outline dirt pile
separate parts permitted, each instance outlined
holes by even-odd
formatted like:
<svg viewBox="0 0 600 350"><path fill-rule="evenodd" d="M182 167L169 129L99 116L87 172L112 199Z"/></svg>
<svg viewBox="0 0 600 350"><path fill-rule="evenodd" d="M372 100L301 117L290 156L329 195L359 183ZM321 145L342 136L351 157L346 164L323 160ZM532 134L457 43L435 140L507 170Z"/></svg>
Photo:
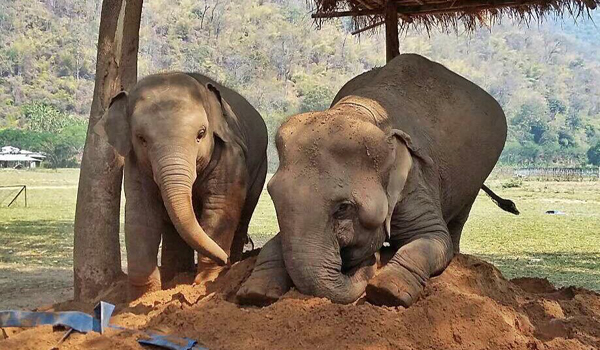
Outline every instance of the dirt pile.
<svg viewBox="0 0 600 350"><path fill-rule="evenodd" d="M111 323L130 328L150 330L194 338L210 349L467 349L600 349L600 294L573 287L556 289L544 279L526 279L506 280L494 266L471 256L459 255L442 275L431 280L420 300L408 309L377 307L360 300L353 305L336 305L325 299L307 297L294 291L289 292L277 303L265 308L240 307L233 302L240 283L248 277L254 263L254 258L247 259L231 268L227 273L206 287L178 286L171 289L151 294L129 305L121 304ZM73 334L58 348L65 349L140 349L136 342L140 335L136 332L111 330L106 334ZM64 332L53 332L52 327L40 327L15 333L0 343L1 349L43 349L55 346ZM106 297L120 299L124 287L121 283ZM55 309L79 307L86 309L84 305L60 304Z"/></svg>

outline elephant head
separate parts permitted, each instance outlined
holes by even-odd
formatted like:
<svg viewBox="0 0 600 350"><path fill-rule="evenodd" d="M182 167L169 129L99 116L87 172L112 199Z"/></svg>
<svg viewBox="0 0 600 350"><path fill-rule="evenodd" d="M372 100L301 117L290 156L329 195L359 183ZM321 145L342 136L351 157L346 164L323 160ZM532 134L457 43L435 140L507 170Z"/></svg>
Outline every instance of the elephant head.
<svg viewBox="0 0 600 350"><path fill-rule="evenodd" d="M268 184L268 190L274 202L281 231L281 243L285 266L296 287L304 293L328 298L337 303L350 303L357 299L364 291L368 281L373 275L375 266L375 253L379 250L390 233L391 217L396 204L400 200L412 165L411 144L410 137L400 130L382 129L373 122L373 116L354 106L338 105L324 112L308 113L295 116L282 125L277 134L276 144L280 159L279 168Z"/></svg>
<svg viewBox="0 0 600 350"><path fill-rule="evenodd" d="M232 113L230 108L220 94L219 90L212 84L203 85L189 75L182 73L166 73L147 77L138 82L130 93L121 92L112 99L109 109L93 129L100 135L104 135L117 152L129 160L139 168L139 172L153 178L159 189L167 212L178 233L193 249L221 264L227 264L227 253L210 238L197 221L192 203L192 187L198 175L211 166L211 160L218 157L221 147L232 140L233 136L227 123L228 114Z"/></svg>

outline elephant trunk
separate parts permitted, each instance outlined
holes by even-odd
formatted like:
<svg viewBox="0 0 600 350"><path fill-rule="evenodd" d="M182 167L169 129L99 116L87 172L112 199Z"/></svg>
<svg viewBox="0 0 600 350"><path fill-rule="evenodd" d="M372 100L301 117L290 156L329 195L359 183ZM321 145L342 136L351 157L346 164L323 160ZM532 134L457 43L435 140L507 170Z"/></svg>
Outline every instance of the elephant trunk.
<svg viewBox="0 0 600 350"><path fill-rule="evenodd" d="M298 235L299 232L283 232L282 243L286 268L296 287L303 293L320 297L325 297L336 303L346 304L351 303L358 299L365 290L368 280L374 275L374 262L369 259L351 272L346 274L342 270L342 261L337 239L324 235L324 231L305 235Z"/></svg>
<svg viewBox="0 0 600 350"><path fill-rule="evenodd" d="M210 238L197 221L192 202L192 187L196 177L195 158L188 160L191 157L181 154L166 152L164 156L157 158L158 160L153 168L155 180L159 186L163 201L169 216L174 226L181 237L190 247L221 265L227 264L228 257L226 252L215 242Z"/></svg>

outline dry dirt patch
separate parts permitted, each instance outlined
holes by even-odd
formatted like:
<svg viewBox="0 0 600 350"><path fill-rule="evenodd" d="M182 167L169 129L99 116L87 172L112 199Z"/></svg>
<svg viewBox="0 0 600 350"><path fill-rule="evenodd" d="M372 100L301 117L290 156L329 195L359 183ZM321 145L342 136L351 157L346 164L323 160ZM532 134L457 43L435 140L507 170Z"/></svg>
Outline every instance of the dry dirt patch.
<svg viewBox="0 0 600 350"><path fill-rule="evenodd" d="M224 275L205 287L185 285L178 285L171 289L151 294L131 304L120 304L112 323L131 328L150 330L197 339L209 349L427 349L583 349L590 350L600 348L600 295L594 292L573 287L556 289L547 280L526 278L509 281L493 265L471 256L459 255L442 275L432 279L421 298L410 309L373 306L361 299L353 305L337 305L324 299L307 297L292 290L275 304L265 308L241 307L233 302L240 283L248 277L255 259L250 258L235 265ZM140 349L136 342L139 335L133 332L112 330L106 334L73 334L59 349ZM37 349L54 346L63 333L53 331L51 327L40 327L16 333L0 343L1 349ZM115 302L121 301L124 284L120 283L103 297ZM89 310L90 306L64 303L53 306L56 310L77 308Z"/></svg>

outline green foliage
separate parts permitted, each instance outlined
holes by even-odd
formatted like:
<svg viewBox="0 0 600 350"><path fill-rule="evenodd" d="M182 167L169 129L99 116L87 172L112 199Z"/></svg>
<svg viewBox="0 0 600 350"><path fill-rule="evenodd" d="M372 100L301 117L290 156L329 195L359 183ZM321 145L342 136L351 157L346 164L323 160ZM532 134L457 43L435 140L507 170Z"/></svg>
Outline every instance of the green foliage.
<svg viewBox="0 0 600 350"><path fill-rule="evenodd" d="M36 132L45 132L56 133L60 132L66 128L84 124L84 120L67 114L48 104L35 102L31 104L27 104L23 106L23 120L26 126L26 129Z"/></svg>
<svg viewBox="0 0 600 350"><path fill-rule="evenodd" d="M86 136L87 127L82 124L76 124L65 127L59 134L54 134L47 146L46 152L48 155L48 162L50 167L55 168L66 168L78 166L80 161L78 158L80 154L82 154Z"/></svg>
<svg viewBox="0 0 600 350"><path fill-rule="evenodd" d="M75 167L79 165L78 157L83 151L87 128L85 120L67 114L48 104L36 102L22 106L22 118L23 128L8 128L0 131L0 145L9 145L23 149L45 153L47 157L43 164L52 168L62 168Z"/></svg>
<svg viewBox="0 0 600 350"><path fill-rule="evenodd" d="M23 149L40 152L44 149L43 145L48 141L46 140L51 136L45 133L31 132L26 130L18 129L5 129L0 131L0 145L8 145Z"/></svg>
<svg viewBox="0 0 600 350"><path fill-rule="evenodd" d="M0 144L5 145L9 145L23 149L40 152L43 152L47 157L44 163L47 166L53 168L66 168L78 166L79 162L78 156L82 153L86 135L86 126L81 123L65 126L60 132L56 133L41 131L35 131L19 129L8 129L0 130Z"/></svg>
<svg viewBox="0 0 600 350"><path fill-rule="evenodd" d="M353 37L348 19L330 21L316 29L305 0L153 0L145 2L140 32L139 69L140 76L168 70L196 71L209 75L241 93L261 112L272 136L283 120L293 114L327 108L336 92L351 78L385 62L385 47L382 33ZM495 25L492 30L480 29L469 36L434 32L428 33L410 31L400 36L401 52L415 52L438 61L481 86L499 101L507 116L509 129L507 146L500 162L512 165L578 165L587 162L586 152L598 139L600 122L600 35L595 23L600 22L600 9L592 13L592 20L580 18L577 25L549 20L544 24L529 27L506 23ZM60 1L0 0L0 128L23 128L38 132L61 129L73 123L60 121L87 116L91 104L101 1L64 0ZM269 146L270 171L275 169L277 159L272 141Z"/></svg>
<svg viewBox="0 0 600 350"><path fill-rule="evenodd" d="M321 111L328 108L335 95L335 94L331 89L326 86L323 86L316 78L302 74L295 77L294 81L296 84L297 95L301 98L298 112L301 113L313 111Z"/></svg>
<svg viewBox="0 0 600 350"><path fill-rule="evenodd" d="M300 106L299 112L320 111L327 109L330 105L329 101L333 100L334 95L330 90L325 87L319 86L314 86L314 88L307 91L303 96Z"/></svg>
<svg viewBox="0 0 600 350"><path fill-rule="evenodd" d="M510 179L502 183L501 185L503 189L514 188L519 188L523 186L523 182L522 179L518 178L510 178Z"/></svg>
<svg viewBox="0 0 600 350"><path fill-rule="evenodd" d="M596 166L600 166L600 141L599 141L587 151L587 156L590 164L592 164Z"/></svg>
<svg viewBox="0 0 600 350"><path fill-rule="evenodd" d="M91 102L93 87L97 34L99 23L99 1L52 1L0 0L0 7L3 15L0 21L0 127L15 127L20 124L21 106L39 101L47 101L60 111L69 115L84 115L88 113Z"/></svg>

